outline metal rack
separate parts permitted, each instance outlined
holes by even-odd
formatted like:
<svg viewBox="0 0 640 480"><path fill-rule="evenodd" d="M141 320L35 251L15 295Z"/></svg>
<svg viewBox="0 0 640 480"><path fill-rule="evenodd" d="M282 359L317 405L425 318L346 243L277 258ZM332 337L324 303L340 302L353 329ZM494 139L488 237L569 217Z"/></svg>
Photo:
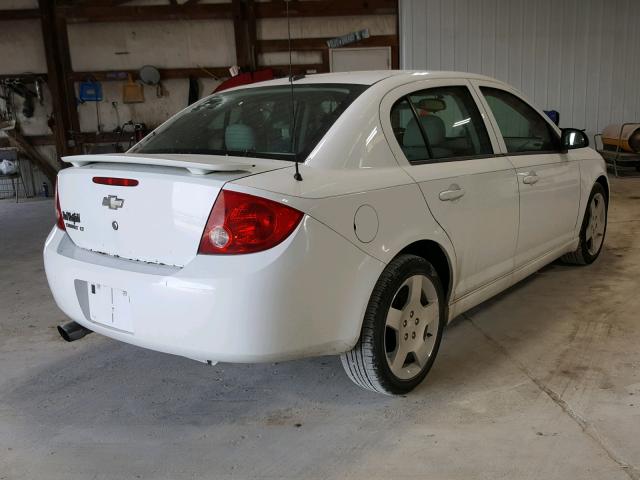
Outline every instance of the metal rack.
<svg viewBox="0 0 640 480"><path fill-rule="evenodd" d="M24 156L22 159L16 150L15 160L18 166L16 174L4 175L0 174L0 199L15 198L17 203L21 193L24 198L30 198L36 195L35 182L31 162L25 160ZM11 149L2 149L6 151Z"/></svg>
<svg viewBox="0 0 640 480"><path fill-rule="evenodd" d="M617 178L619 175L619 168L635 168L636 172L640 172L640 153L632 153L622 151L620 146L622 134L625 127L626 126L639 123L637 122L628 122L621 125L617 143L615 150L606 150L603 142L602 141L602 133L598 133L594 135L594 145L596 149L602 156L607 164L613 167L614 174Z"/></svg>

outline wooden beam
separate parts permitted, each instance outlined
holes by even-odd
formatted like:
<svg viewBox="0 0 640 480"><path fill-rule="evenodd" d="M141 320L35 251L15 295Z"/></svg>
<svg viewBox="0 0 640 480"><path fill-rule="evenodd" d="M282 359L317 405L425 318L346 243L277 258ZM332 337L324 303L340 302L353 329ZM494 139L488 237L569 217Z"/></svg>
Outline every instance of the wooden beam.
<svg viewBox="0 0 640 480"><path fill-rule="evenodd" d="M399 59L400 61L400 15L399 6L400 0L395 2L395 7L394 11L395 17L395 33L396 43L392 47L392 58L391 69L400 69Z"/></svg>
<svg viewBox="0 0 640 480"><path fill-rule="evenodd" d="M67 6L72 7L80 5L85 5L90 4L96 6L110 6L110 7L122 5L132 1L133 0L68 0L64 1L59 1L58 5L62 7L63 6Z"/></svg>
<svg viewBox="0 0 640 480"><path fill-rule="evenodd" d="M256 48L257 36L257 24L255 8L255 0L247 0L246 11L246 20L248 41L249 49L250 67L255 70L257 67L257 52Z"/></svg>
<svg viewBox="0 0 640 480"><path fill-rule="evenodd" d="M104 132L81 132L76 134L76 138L79 143L85 144L89 143L94 144L127 143L132 135L133 137L133 132L127 132L123 134L106 131ZM24 140L34 147L41 146L55 146L55 137L52 135L21 135ZM0 137L0 148L14 146L8 137ZM154 127L149 127L150 131Z"/></svg>
<svg viewBox="0 0 640 480"><path fill-rule="evenodd" d="M55 123L54 134L56 141L56 150L59 157L70 154L77 153L79 150L73 139L73 133L79 131L79 122L73 82L67 78L67 72L71 70L67 30L64 20L55 16L55 9L53 3L49 0L38 0L42 17L42 26L48 74L48 85L51 93Z"/></svg>
<svg viewBox="0 0 640 480"><path fill-rule="evenodd" d="M0 10L0 21L10 21L30 19L35 19L40 18L40 11L37 9L16 9L14 10Z"/></svg>
<svg viewBox="0 0 640 480"><path fill-rule="evenodd" d="M229 72L228 67L175 68L159 69L161 80L188 78L192 76L198 78L211 78L214 76L218 78L224 78L229 77ZM126 81L129 73L135 80L139 79L139 70L117 70L115 71L95 71L73 72L69 73L69 77L73 82L85 81L90 78L101 82L108 81Z"/></svg>
<svg viewBox="0 0 640 480"><path fill-rule="evenodd" d="M57 175L57 171L50 163L29 141L29 140L16 130L11 130L6 132L8 136L9 144L17 148L26 156L45 174L52 184L55 184Z"/></svg>
<svg viewBox="0 0 640 480"><path fill-rule="evenodd" d="M325 38L304 38L291 40L291 47L293 51L311 51L326 50L329 48L326 42L332 38L327 37ZM397 35L378 35L371 36L360 41L345 45L345 47L362 47L395 46L399 43ZM256 48L259 53L281 52L288 51L288 39L276 39L274 40L258 40L256 43Z"/></svg>
<svg viewBox="0 0 640 480"><path fill-rule="evenodd" d="M130 6L122 6L110 7L90 4L71 7L59 7L57 11L58 15L66 19L69 23L86 22L164 21L175 20L204 19L231 19L233 15L231 3L227 4L200 4L178 5Z"/></svg>
<svg viewBox="0 0 640 480"><path fill-rule="evenodd" d="M292 17L319 17L372 14L395 14L397 9L397 0L325 0L321 1L291 1L289 5L289 15ZM255 6L257 18L263 18L286 17L286 2L283 0L275 0L268 2L257 2Z"/></svg>
<svg viewBox="0 0 640 480"><path fill-rule="evenodd" d="M330 54L329 49L326 49L321 51L322 58L323 68L322 72L325 73L326 72L330 72L331 69L330 64Z"/></svg>
<svg viewBox="0 0 640 480"><path fill-rule="evenodd" d="M293 75L303 74L322 73L328 72L328 67L323 63L318 64L292 64L291 71ZM289 75L289 64L285 65L269 65L259 67L261 68L272 68L277 77L284 77Z"/></svg>
<svg viewBox="0 0 640 480"><path fill-rule="evenodd" d="M238 66L252 70L255 70L257 61L255 45L256 41L256 22L254 0L232 0L234 30L236 54L236 62Z"/></svg>
<svg viewBox="0 0 640 480"><path fill-rule="evenodd" d="M69 121L70 130L68 130L72 137L74 133L79 132L80 128L75 88L74 82L67 77L72 70L70 50L67 27L67 22L62 18L56 17L56 31L57 37L58 59L60 66L60 79L64 87L64 100ZM71 152L76 153L72 147Z"/></svg>
<svg viewBox="0 0 640 480"><path fill-rule="evenodd" d="M50 146L55 145L55 137L52 135L22 135L31 145L36 146ZM8 137L0 137L0 148L11 147Z"/></svg>
<svg viewBox="0 0 640 480"><path fill-rule="evenodd" d="M245 27L245 16L243 2L242 0L232 0L234 34L236 55L236 64L241 67L246 67L249 62L249 58L247 41Z"/></svg>
<svg viewBox="0 0 640 480"><path fill-rule="evenodd" d="M26 82L33 81L37 79L47 81L47 73L21 73L19 74L0 74L0 80L11 79L19 79Z"/></svg>

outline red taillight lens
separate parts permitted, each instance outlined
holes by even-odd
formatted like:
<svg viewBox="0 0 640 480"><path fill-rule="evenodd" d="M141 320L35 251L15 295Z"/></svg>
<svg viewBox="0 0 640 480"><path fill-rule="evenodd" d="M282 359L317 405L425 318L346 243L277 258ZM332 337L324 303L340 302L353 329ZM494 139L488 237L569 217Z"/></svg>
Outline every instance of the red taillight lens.
<svg viewBox="0 0 640 480"><path fill-rule="evenodd" d="M114 186L134 187L138 185L139 181L135 179L120 178L110 177L93 177L93 183Z"/></svg>
<svg viewBox="0 0 640 480"><path fill-rule="evenodd" d="M64 231L66 231L66 226L65 228L64 220L60 206L59 196L58 189L58 183L56 180L55 194L55 198L56 220L56 226L60 229Z"/></svg>
<svg viewBox="0 0 640 480"><path fill-rule="evenodd" d="M274 247L288 237L297 226L302 218L303 213L288 206L266 199L247 194L222 190L219 194L212 209L201 239L198 254L235 254L254 253Z"/></svg>

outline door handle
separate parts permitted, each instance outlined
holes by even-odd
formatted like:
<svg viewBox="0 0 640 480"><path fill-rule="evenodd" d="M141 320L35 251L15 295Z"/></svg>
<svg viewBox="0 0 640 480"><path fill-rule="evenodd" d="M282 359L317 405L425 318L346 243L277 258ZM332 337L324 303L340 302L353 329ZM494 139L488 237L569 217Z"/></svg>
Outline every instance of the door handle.
<svg viewBox="0 0 640 480"><path fill-rule="evenodd" d="M531 171L532 172L522 172L517 174L522 177L523 177L523 180L522 180L524 184L532 185L538 182L539 178L535 172Z"/></svg>
<svg viewBox="0 0 640 480"><path fill-rule="evenodd" d="M439 194L439 199L442 201L452 201L460 198L465 195L465 190L460 187L456 184L451 184L448 190L441 191Z"/></svg>

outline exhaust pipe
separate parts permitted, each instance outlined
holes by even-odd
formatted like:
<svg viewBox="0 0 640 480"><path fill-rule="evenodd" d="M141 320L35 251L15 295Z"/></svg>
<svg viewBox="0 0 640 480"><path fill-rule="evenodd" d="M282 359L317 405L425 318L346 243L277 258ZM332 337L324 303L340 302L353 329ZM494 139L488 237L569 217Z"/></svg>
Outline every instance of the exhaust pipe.
<svg viewBox="0 0 640 480"><path fill-rule="evenodd" d="M57 329L59 333L64 340L68 342L72 342L80 339L93 331L88 329L81 325L73 321L71 321L63 325L59 325Z"/></svg>

